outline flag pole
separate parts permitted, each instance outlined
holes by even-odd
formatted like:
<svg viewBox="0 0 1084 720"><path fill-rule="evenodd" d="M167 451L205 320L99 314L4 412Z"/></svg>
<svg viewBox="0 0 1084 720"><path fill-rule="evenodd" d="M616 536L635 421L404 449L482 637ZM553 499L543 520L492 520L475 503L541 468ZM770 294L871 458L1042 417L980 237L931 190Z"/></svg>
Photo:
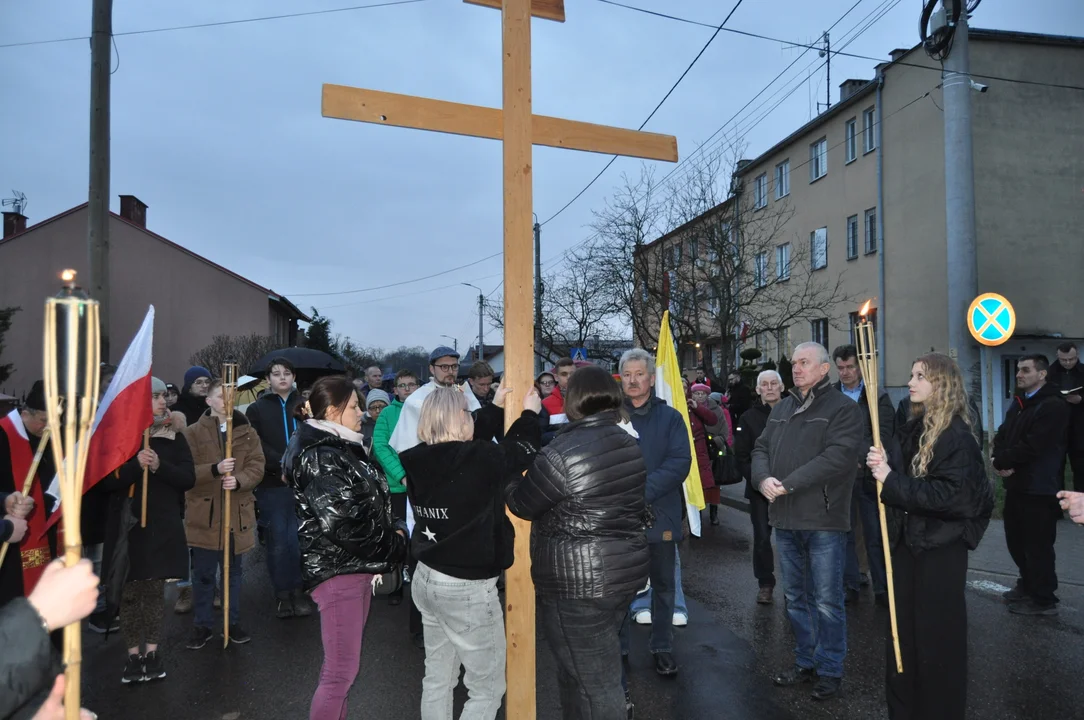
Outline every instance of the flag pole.
<svg viewBox="0 0 1084 720"><path fill-rule="evenodd" d="M231 555L231 497L232 491L224 489L223 542L222 584L223 588L223 649L227 648L229 641L229 617L230 601L229 583ZM228 358L222 369L222 383L224 410L226 417L226 429L224 458L232 458L233 430L233 415L238 365ZM238 470L235 466L233 474Z"/></svg>
<svg viewBox="0 0 1084 720"><path fill-rule="evenodd" d="M148 484L149 467L143 467L142 482L141 515L141 527L146 529L147 521L147 506ZM146 428L143 434L143 450L149 450L149 435L150 429Z"/></svg>
<svg viewBox="0 0 1084 720"><path fill-rule="evenodd" d="M23 496L28 496L31 490L33 481L49 440L50 434L50 428L46 427L41 436L39 443L28 472L23 484L22 492ZM5 541L0 549L0 566L2 566L11 543Z"/></svg>
<svg viewBox="0 0 1084 720"><path fill-rule="evenodd" d="M856 326L856 337L859 364L865 386L866 401L869 409L874 446L883 449L879 423L879 377L878 373L876 335L867 317L871 302L867 301L863 306L859 315L861 319ZM886 571L890 616L890 626L898 674L904 673L899 638L896 602L894 590L894 576L886 517L886 509L881 497L882 487L881 483L876 483L882 546Z"/></svg>

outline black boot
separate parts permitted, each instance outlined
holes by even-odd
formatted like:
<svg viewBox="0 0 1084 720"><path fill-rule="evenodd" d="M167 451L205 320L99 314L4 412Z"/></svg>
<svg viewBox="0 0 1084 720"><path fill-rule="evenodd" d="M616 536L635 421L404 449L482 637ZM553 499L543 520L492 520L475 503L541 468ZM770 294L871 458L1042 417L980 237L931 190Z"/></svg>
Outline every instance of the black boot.
<svg viewBox="0 0 1084 720"><path fill-rule="evenodd" d="M718 517L718 505L713 504L709 506L709 511L710 523L712 526L716 526L719 524Z"/></svg>

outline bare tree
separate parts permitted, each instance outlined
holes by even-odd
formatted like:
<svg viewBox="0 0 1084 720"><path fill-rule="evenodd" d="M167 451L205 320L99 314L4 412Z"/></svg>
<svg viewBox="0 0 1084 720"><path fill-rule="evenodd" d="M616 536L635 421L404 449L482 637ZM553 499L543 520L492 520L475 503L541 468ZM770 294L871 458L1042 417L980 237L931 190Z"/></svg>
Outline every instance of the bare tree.
<svg viewBox="0 0 1084 720"><path fill-rule="evenodd" d="M247 373L251 370L254 363L267 353L277 348L278 345L273 337L254 333L244 336L215 335L210 344L190 356L190 363L204 367L217 377L228 358L232 358L237 363L241 374Z"/></svg>

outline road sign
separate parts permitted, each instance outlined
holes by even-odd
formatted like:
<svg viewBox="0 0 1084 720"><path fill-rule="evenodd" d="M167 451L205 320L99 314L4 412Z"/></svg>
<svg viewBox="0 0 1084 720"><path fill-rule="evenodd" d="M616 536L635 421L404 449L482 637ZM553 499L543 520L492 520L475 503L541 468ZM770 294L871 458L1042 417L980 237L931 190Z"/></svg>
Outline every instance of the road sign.
<svg viewBox="0 0 1084 720"><path fill-rule="evenodd" d="M587 362L587 354L585 348L572 348L570 354L572 361L578 361Z"/></svg>
<svg viewBox="0 0 1084 720"><path fill-rule="evenodd" d="M967 318L969 330L976 341L983 345L991 347L1001 345L1010 339L1015 329L1016 319L1015 312L1010 302L1004 297L995 293L986 293L977 297L970 305Z"/></svg>

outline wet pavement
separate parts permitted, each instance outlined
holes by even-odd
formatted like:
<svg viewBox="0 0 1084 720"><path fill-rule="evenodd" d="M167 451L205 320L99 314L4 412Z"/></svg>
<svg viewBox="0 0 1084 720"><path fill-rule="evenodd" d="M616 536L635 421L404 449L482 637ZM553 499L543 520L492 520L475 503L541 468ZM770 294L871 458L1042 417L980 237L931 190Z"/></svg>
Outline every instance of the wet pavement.
<svg viewBox="0 0 1084 720"><path fill-rule="evenodd" d="M647 628L635 627L631 663L632 691L641 720L787 720L828 718L874 720L885 718L883 687L885 611L875 607L867 589L860 604L849 612L849 648L843 697L820 705L807 697L808 689L775 689L770 674L792 662L792 640L779 595L774 606L757 606L749 552L751 530L747 514L724 507L719 527L705 527L705 538L686 542L683 548L683 575L691 613L690 626L676 630L675 655L682 669L675 679L657 677L646 649ZM253 637L252 643L223 650L217 642L195 652L183 648L192 617L168 613L161 650L169 672L166 679L131 687L119 683L125 654L121 637L84 633L84 703L105 718L175 718L183 720L305 719L322 660L318 618L276 620L260 549L245 557L245 585L242 595L242 624ZM993 526L973 560L968 593L970 648L970 720L1065 720L1084 717L1084 709L1073 710L1080 697L1080 669L1084 664L1084 527L1059 526L1059 569L1063 574L1061 616L1052 618L1024 618L1010 615L1000 601L999 592L1012 582L999 526ZM418 718L424 654L409 643L406 606L392 607L377 598L367 626L360 673L351 695L349 718ZM539 637L537 694L539 719L560 718L553 662ZM166 594L170 609L176 593L171 585ZM457 691L457 713L465 696Z"/></svg>

